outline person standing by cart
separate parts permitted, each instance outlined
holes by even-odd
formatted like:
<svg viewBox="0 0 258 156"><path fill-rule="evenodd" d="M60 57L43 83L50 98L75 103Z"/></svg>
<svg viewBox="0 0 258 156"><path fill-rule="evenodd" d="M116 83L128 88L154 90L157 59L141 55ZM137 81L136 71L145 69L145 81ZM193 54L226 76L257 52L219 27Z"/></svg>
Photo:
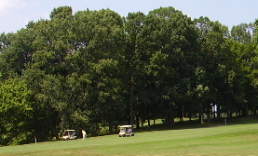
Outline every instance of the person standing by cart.
<svg viewBox="0 0 258 156"><path fill-rule="evenodd" d="M86 131L82 129L81 132L82 130L82 134L83 140L86 139L87 135Z"/></svg>

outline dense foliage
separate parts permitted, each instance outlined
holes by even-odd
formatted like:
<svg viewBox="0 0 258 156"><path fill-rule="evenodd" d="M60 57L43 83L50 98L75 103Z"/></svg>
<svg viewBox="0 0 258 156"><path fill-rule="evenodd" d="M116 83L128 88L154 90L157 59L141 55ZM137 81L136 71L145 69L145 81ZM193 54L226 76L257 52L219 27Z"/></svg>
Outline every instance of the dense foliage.
<svg viewBox="0 0 258 156"><path fill-rule="evenodd" d="M143 122L162 118L165 126L173 127L175 118L194 117L199 117L201 122L224 117L230 119L234 116L256 115L258 96L258 38L255 23L235 26L229 31L227 27L218 22L211 21L205 17L193 20L177 10L171 7L155 9L146 15L140 12L134 13L129 13L127 17L123 17L111 10L92 11L88 10L73 13L71 7L61 7L53 10L49 20L41 20L34 22L29 22L26 27L14 33L0 35L0 145L25 143L33 141L34 137L40 140L46 140L58 135L58 133L67 128L84 129L91 135L105 134L101 128L108 127L108 133L112 133L119 124L135 124L138 129Z"/></svg>

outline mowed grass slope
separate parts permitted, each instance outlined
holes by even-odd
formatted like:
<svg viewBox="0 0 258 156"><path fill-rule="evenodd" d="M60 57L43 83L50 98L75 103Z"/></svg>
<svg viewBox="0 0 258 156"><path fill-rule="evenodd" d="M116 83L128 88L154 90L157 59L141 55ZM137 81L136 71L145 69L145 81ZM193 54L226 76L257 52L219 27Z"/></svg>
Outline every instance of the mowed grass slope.
<svg viewBox="0 0 258 156"><path fill-rule="evenodd" d="M16 146L0 147L0 156L119 156L117 155L131 156L204 156L258 156L258 123L252 123L248 124L243 124L227 126L222 126L206 128L187 129L181 130L167 130L136 133L135 137L120 138L116 135L105 136L88 138L87 140L63 141L41 143Z"/></svg>

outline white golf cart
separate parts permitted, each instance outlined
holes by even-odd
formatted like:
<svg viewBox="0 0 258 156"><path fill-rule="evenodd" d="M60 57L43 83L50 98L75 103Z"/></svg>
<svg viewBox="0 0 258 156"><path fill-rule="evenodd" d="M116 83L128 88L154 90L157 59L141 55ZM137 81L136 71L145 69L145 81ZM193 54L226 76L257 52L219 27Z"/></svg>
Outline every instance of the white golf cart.
<svg viewBox="0 0 258 156"><path fill-rule="evenodd" d="M119 126L120 131L118 136L121 137L125 137L134 136L133 130L133 126L131 125L123 125Z"/></svg>
<svg viewBox="0 0 258 156"><path fill-rule="evenodd" d="M76 132L75 130L65 130L62 137L60 137L60 139L65 140L72 140L77 139Z"/></svg>

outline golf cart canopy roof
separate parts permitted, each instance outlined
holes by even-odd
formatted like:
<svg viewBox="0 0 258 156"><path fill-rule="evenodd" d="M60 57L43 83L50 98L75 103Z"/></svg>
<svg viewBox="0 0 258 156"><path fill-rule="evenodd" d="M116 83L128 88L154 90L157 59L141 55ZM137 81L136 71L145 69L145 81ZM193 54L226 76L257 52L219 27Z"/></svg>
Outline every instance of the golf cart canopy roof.
<svg viewBox="0 0 258 156"><path fill-rule="evenodd" d="M118 127L120 128L132 128L132 125L122 125L120 126Z"/></svg>
<svg viewBox="0 0 258 156"><path fill-rule="evenodd" d="M76 130L64 130L67 131L72 132Z"/></svg>

